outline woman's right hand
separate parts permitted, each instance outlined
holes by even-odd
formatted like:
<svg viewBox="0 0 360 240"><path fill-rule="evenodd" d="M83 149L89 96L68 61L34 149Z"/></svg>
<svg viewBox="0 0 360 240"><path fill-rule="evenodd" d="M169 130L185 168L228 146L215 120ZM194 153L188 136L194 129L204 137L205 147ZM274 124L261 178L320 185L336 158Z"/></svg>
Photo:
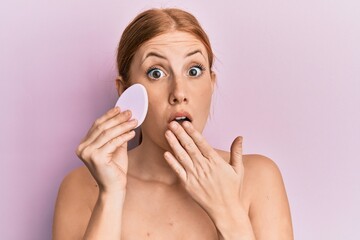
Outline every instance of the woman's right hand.
<svg viewBox="0 0 360 240"><path fill-rule="evenodd" d="M127 142L132 139L135 135L134 129L137 124L137 120L134 119L130 120L131 116L131 112L129 111L120 112L120 108L116 107L110 110L104 115L97 119L87 134L78 147L76 151L77 156L83 161L95 179L98 184L100 192L107 192L120 191L125 193L126 189L126 180L128 165Z"/></svg>

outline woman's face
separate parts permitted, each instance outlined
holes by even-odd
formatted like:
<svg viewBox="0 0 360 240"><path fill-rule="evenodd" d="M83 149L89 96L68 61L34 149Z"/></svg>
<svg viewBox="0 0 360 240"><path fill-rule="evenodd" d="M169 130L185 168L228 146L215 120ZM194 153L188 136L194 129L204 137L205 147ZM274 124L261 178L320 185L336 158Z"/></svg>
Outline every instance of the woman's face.
<svg viewBox="0 0 360 240"><path fill-rule="evenodd" d="M184 117L191 122L198 131L202 133L208 117L215 79L215 74L211 72L209 64L207 51L202 42L192 35L186 32L174 31L156 37L146 42L139 48L135 54L130 68L131 84L138 83L144 85L148 92L149 102L148 112L145 120L142 125L143 141L151 140L164 148L168 149L168 145L164 136L170 122L177 118Z"/></svg>

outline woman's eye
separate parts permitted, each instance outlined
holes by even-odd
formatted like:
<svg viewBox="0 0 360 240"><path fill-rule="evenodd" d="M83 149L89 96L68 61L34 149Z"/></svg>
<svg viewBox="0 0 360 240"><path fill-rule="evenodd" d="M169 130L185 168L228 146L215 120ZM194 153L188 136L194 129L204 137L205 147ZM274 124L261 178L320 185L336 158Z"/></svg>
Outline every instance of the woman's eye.
<svg viewBox="0 0 360 240"><path fill-rule="evenodd" d="M147 73L148 77L150 77L152 79L158 79L166 75L165 74L162 70L161 70L157 68L156 68L149 70Z"/></svg>
<svg viewBox="0 0 360 240"><path fill-rule="evenodd" d="M193 66L195 67L190 68L188 72L188 75L192 77L197 77L201 75L202 73L202 68L198 66Z"/></svg>

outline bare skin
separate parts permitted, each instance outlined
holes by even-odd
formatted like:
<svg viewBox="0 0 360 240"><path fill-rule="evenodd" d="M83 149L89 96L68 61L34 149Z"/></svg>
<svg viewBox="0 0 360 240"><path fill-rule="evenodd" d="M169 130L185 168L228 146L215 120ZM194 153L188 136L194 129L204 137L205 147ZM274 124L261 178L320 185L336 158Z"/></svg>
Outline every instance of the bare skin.
<svg viewBox="0 0 360 240"><path fill-rule="evenodd" d="M285 190L281 175L273 161L261 155L242 155L242 138L235 138L230 152L213 149L201 135L208 116L215 78L215 74L209 70L208 57L204 45L190 34L181 32L171 32L151 39L140 47L135 55L130 69L131 83L141 83L146 87L149 97L149 111L142 126L143 142L136 148L127 152L127 141L134 137L133 129L136 125L136 120L131 121L131 115L119 111L111 110L96 121L77 149L77 153L86 166L76 169L65 178L60 188L55 210L53 235L54 239L293 239L290 212ZM173 120L180 114L185 115L192 121L178 122ZM125 89L121 79L117 83L119 94Z"/></svg>

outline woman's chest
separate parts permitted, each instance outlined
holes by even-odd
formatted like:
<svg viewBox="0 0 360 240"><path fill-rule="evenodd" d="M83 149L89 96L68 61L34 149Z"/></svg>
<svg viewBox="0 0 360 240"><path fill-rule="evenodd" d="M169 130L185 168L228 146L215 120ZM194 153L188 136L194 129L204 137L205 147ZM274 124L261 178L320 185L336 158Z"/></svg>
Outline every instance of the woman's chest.
<svg viewBox="0 0 360 240"><path fill-rule="evenodd" d="M205 240L219 239L215 225L205 211L187 195L180 192L163 192L154 190L154 192L140 191L128 191L124 205L122 223L122 239L128 240L137 239L154 239L158 240L165 239L179 239L195 240L207 239Z"/></svg>

